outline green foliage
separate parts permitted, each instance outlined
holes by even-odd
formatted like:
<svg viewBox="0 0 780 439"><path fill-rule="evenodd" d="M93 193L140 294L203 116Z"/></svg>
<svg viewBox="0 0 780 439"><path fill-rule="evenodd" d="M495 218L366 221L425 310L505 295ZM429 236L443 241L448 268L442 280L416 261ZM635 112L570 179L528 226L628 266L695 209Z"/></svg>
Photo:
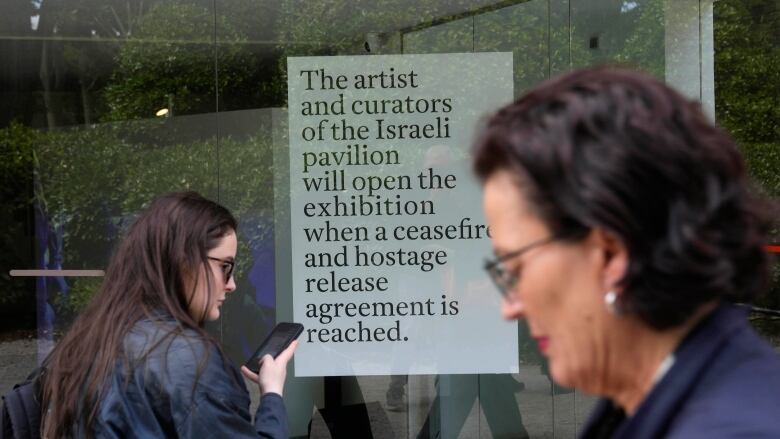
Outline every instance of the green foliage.
<svg viewBox="0 0 780 439"><path fill-rule="evenodd" d="M633 9L621 11L624 2L600 2L596 4L585 4L572 11L571 24L571 42L567 33L557 37L563 47L570 46L571 67L578 68L602 64L617 64L640 69L660 78L665 78L665 21L664 0L637 1ZM598 48L589 48L590 40L594 37L598 38Z"/></svg>
<svg viewBox="0 0 780 439"><path fill-rule="evenodd" d="M222 16L217 17L216 26L227 43L215 47L214 34L215 18L213 12L204 7L173 2L156 5L141 18L136 30L119 51L116 68L104 93L109 109L107 120L117 121L152 117L160 108L167 108L175 114L187 114L213 112L216 108L216 95L226 93L233 93L245 87L255 68L255 60L242 44L246 39ZM218 76L215 70L216 65L220 66Z"/></svg>
<svg viewBox="0 0 780 439"><path fill-rule="evenodd" d="M36 198L52 222L64 224L63 235L66 260L62 263L69 268L88 268L105 267L110 249L135 215L155 197L171 191L194 190L214 199L218 196L217 139L211 135L166 144L148 143L160 131L164 134L168 131L183 132L202 123L207 116L179 116L167 123L157 120L102 124L87 128L35 133ZM219 196L238 218L249 218L270 208L273 203L271 137L259 134L238 140L228 137L219 139L221 173L226 176ZM244 256L271 232L268 226L240 230L239 237L244 243ZM149 134L135 140L130 133L143 132Z"/></svg>
<svg viewBox="0 0 780 439"><path fill-rule="evenodd" d="M714 4L715 79L716 117L718 123L729 131L739 144L752 176L766 195L776 202L780 199L780 108L780 34L776 33L780 25L780 3L769 0L721 0ZM772 287L766 295L757 301L757 305L775 309L780 308L780 263L775 263L772 276ZM759 318L754 321L755 325L765 336L777 338L780 330L777 320ZM776 222L771 239L776 242L780 239L780 223Z"/></svg>
<svg viewBox="0 0 780 439"><path fill-rule="evenodd" d="M273 201L271 135L259 125L257 134L239 139L224 136L218 141L213 135L160 143L168 131L185 132L203 123L205 116L180 116L168 121L153 120L103 124L77 129L38 131L16 124L0 129L1 165L6 183L2 188L15 191L16 178L30 185L29 191L20 191L18 199L6 195L7 208L27 212L34 201L53 224L63 226L63 266L70 268L101 268L106 266L110 250L138 212L156 196L170 191L195 190L213 199L218 195L217 143L221 153L219 164L224 175L219 198L240 219L249 219L239 231L239 253L237 275L247 271L252 264L251 249L257 248L273 232L269 222L258 220L257 215L269 214ZM85 305L99 288L100 278L67 278L70 288L67 294L55 294L50 298L60 324L67 324ZM34 239L18 230L26 223L11 220L0 236L7 251L0 254L4 267L33 268L31 254L22 264L11 250L23 250ZM35 298L31 287L7 276L7 270L0 279L0 305L17 305ZM35 174L35 190L31 189ZM144 136L132 136L143 131Z"/></svg>
<svg viewBox="0 0 780 439"><path fill-rule="evenodd" d="M67 294L57 294L51 299L51 304L56 314L60 320L69 321L76 317L86 306L100 289L102 282L102 278L88 277L83 278L78 278L69 281L70 287Z"/></svg>
<svg viewBox="0 0 780 439"><path fill-rule="evenodd" d="M641 1L632 20L627 20L629 27L625 32L627 36L624 44L615 57L616 62L637 67L659 78L665 78L665 27L664 4L662 0Z"/></svg>
<svg viewBox="0 0 780 439"><path fill-rule="evenodd" d="M29 181L33 162L32 149L37 139L37 131L17 122L13 122L7 127L0 129L0 174L5 180L2 186L4 203L7 205L8 196L24 191L20 184ZM12 200L24 204L29 200L21 199Z"/></svg>
<svg viewBox="0 0 780 439"><path fill-rule="evenodd" d="M780 200L780 142L768 143L743 143L740 146L742 155L745 159L753 177L761 186L767 196Z"/></svg>
<svg viewBox="0 0 780 439"><path fill-rule="evenodd" d="M762 0L724 0L715 3L715 19L714 36L715 42L716 114L718 122L736 137L742 143L774 143L780 148L780 38L776 30L780 27L780 4L774 1Z"/></svg>
<svg viewBox="0 0 780 439"><path fill-rule="evenodd" d="M25 268L32 265L33 258L30 232L25 226L25 220L28 214L32 193L33 147L38 138L37 131L13 121L8 127L0 129L0 190L2 194L4 214L0 216L0 246L3 250L0 254L0 267L15 268ZM25 300L30 293L26 289L24 283L10 277L8 270L4 269L0 274L0 306Z"/></svg>
<svg viewBox="0 0 780 439"><path fill-rule="evenodd" d="M84 258L76 256L79 252L65 252L64 266L89 268L105 266L103 260L110 244L103 218L112 213L106 206L126 196L119 191L119 183L125 170L124 156L127 152L125 143L117 138L112 129L71 129L58 131L40 132L35 148L35 174L36 178L35 200L51 223L63 225L65 244L75 250L79 248L91 249L94 253L84 252Z"/></svg>

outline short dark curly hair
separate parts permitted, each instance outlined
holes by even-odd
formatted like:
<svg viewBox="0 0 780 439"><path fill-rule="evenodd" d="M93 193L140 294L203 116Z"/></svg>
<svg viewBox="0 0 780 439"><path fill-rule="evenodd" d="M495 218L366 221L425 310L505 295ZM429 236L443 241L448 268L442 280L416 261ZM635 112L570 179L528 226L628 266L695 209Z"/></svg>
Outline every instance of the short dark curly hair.
<svg viewBox="0 0 780 439"><path fill-rule="evenodd" d="M629 254L629 267L620 285L623 289L619 304L621 311L634 314L658 330L682 325L701 305L715 300L750 301L768 286L770 261L764 249L769 228L768 205L750 191L743 161L731 136L708 120L698 105L648 75L613 67L598 67L572 72L544 83L488 119L474 147L474 170L482 182L498 170L509 170L524 182L521 187L540 217L555 234L581 239L593 228L600 228L622 240Z"/></svg>

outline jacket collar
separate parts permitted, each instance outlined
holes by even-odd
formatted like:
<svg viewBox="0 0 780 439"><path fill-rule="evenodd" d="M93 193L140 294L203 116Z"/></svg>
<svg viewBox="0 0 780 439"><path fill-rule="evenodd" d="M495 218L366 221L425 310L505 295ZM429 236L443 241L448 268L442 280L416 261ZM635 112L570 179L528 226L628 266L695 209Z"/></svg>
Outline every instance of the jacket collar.
<svg viewBox="0 0 780 439"><path fill-rule="evenodd" d="M672 419L679 411L686 398L704 374L704 370L733 332L747 325L746 315L747 311L730 304L722 304L698 324L684 339L675 351L675 361L671 368L653 388L632 417L626 419L611 437L618 438L654 438L663 436ZM591 437L599 423L615 407L609 400L603 399L598 402L580 437L586 438Z"/></svg>

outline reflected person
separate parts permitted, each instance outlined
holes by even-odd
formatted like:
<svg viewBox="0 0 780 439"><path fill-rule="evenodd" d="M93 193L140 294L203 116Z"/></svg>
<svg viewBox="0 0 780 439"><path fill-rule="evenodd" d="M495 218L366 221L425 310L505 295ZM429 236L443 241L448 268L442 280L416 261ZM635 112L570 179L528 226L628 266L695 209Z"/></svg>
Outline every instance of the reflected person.
<svg viewBox="0 0 780 439"><path fill-rule="evenodd" d="M296 346L295 342L275 359L265 356L258 376L243 366L243 375L260 387L261 399L253 424L249 411L250 400L244 381L213 338L202 329L203 323L219 319L221 305L236 286L232 275L237 249L236 220L225 208L193 192L169 194L156 199L132 225L111 259L101 289L56 346L44 364L42 407L49 409L43 415L43 437L219 437L242 438L249 437L286 438L288 434L287 414L281 397L286 375L286 367Z"/></svg>
<svg viewBox="0 0 780 439"><path fill-rule="evenodd" d="M745 166L732 139L707 119L697 103L691 102L661 82L643 74L615 68L603 67L577 71L546 82L489 118L475 145L474 168L484 185L484 205L497 258L486 266L503 295L502 314L505 319L525 319L541 352L549 359L551 377L560 384L602 397L581 434L583 438L728 437L780 437L780 358L770 345L753 331L742 308L732 303L754 300L767 286L770 260L765 250L769 208L748 189Z"/></svg>

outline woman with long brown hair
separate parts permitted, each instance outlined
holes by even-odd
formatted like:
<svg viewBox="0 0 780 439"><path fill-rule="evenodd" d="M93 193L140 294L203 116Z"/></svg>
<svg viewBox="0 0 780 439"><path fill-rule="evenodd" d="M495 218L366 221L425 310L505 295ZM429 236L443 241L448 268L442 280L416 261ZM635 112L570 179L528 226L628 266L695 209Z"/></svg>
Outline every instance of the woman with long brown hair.
<svg viewBox="0 0 780 439"><path fill-rule="evenodd" d="M221 305L227 294L236 288L232 275L237 248L236 221L225 208L193 192L169 194L156 199L131 227L113 256L100 291L59 342L45 363L46 372L43 377L43 436L48 438L71 437L287 437L287 417L281 396L288 362L295 348L295 342L277 358L265 357L258 375L242 367L242 374L258 384L262 397L252 426L247 389L237 370L226 358L217 344L202 328L204 322L219 318Z"/></svg>

